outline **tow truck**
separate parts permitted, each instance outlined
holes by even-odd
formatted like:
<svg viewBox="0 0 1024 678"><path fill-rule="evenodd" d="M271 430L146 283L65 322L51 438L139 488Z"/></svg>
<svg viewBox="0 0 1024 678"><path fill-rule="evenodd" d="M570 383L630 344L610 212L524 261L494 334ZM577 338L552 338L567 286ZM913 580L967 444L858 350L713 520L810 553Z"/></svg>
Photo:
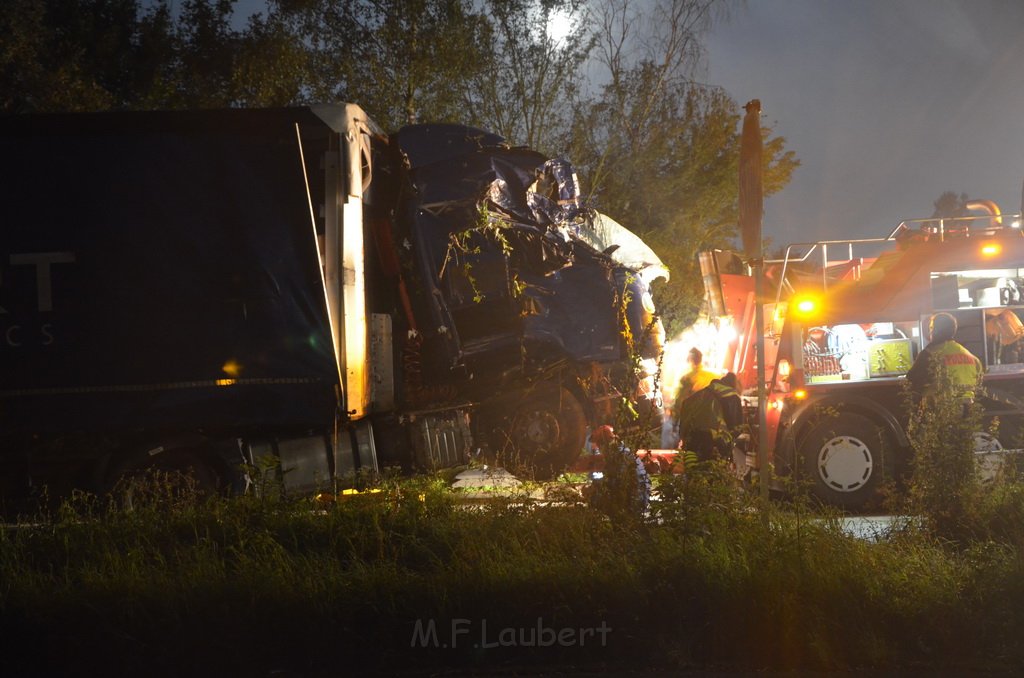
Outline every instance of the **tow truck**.
<svg viewBox="0 0 1024 678"><path fill-rule="evenodd" d="M975 433L975 452L991 474L1010 450L1020 448L1024 421L1024 238L1020 214L1004 215L991 200L968 202L968 217L914 219L901 222L884 237L795 243L786 247L783 258L765 260L765 274L772 297L764 299L764 328L755 327L754 281L739 254L718 250L699 254L708 300L710 333L717 346L711 353L713 367L739 375L749 410L757 409L756 332L764 332L767 458L773 467L774 489L783 489L787 478L805 480L819 499L845 509L861 509L878 501L880 487L888 479L904 477L909 472L912 451L906 430L905 376L920 350L927 345L930 316L944 310L958 320L957 340L978 357L987 369L981 401L986 422L999 421L998 431ZM754 452L749 452L747 465L756 466Z"/></svg>

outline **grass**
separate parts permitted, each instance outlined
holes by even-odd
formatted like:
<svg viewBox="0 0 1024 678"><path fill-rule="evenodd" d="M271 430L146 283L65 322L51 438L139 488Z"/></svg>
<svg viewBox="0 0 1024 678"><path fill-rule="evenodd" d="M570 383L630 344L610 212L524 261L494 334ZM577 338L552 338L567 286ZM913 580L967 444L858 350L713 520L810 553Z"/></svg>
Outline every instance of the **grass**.
<svg viewBox="0 0 1024 678"><path fill-rule="evenodd" d="M912 524L877 543L853 539L832 519L798 501L785 507L761 505L711 470L665 480L661 492L670 498L646 521L619 516L613 521L583 505L545 506L515 497L466 510L444 480L426 478L382 483L378 491L327 504L276 497L201 498L193 494L155 490L129 508L83 494L0 534L0 673L7 675L81 674L222 675L260 674L337 675L460 667L486 672L512 666L645 666L668 669L763 670L927 669L998 670L1024 662L1024 559L1024 488L1010 481L988 491L975 519L993 524L983 540L953 541ZM576 642L524 648L537 627L573 631ZM457 647L411 647L419 619L421 632L433 620L439 644L452 640ZM609 626L604 642L579 646L580 629L595 629ZM516 645L498 646L503 628L512 630Z"/></svg>

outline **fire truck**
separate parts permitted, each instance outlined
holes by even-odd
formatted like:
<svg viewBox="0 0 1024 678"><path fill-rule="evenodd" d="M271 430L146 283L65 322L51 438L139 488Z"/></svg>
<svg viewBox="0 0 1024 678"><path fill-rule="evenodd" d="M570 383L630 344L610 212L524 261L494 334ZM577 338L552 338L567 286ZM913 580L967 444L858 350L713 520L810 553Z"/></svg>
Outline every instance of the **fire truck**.
<svg viewBox="0 0 1024 678"><path fill-rule="evenodd" d="M858 510L873 504L884 481L907 476L912 452L906 431L907 411L904 379L919 351L927 345L930 316L939 311L950 312L958 322L957 340L981 360L987 370L980 398L987 423L999 418L996 432L975 433L975 451L990 473L1012 449L1020 448L1024 419L1024 244L1020 215L1004 215L992 201L976 201L967 204L969 217L907 220L883 237L791 244L780 259L765 260L764 336L767 452L777 490L787 485L786 478L804 480L818 498L839 507ZM710 365L739 375L749 412L757 408L756 338L754 280L744 261L733 252L713 251L699 254L709 305L710 336L716 337ZM755 466L753 453L748 453L748 465Z"/></svg>

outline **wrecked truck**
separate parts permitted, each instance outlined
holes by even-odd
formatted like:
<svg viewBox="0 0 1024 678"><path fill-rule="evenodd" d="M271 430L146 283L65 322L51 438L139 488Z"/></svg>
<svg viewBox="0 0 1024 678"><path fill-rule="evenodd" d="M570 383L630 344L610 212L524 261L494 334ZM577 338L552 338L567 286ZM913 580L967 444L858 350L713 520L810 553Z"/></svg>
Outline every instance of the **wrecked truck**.
<svg viewBox="0 0 1024 678"><path fill-rule="evenodd" d="M0 479L5 506L48 485L57 495L73 488L104 490L126 474L141 469L189 470L203 486L244 488L254 467L264 469L292 491L334 488L339 481L394 465L411 470L459 465L476 453L550 475L565 467L583 446L589 426L610 421L624 402L654 431L660 424L656 389L645 386L655 371L664 336L648 294L651 280L667 273L649 248L610 219L584 207L571 165L527 149L512 148L498 135L459 125L418 125L385 136L357 105L323 105L285 109L35 115L0 118L4 178L0 190L4 222L0 260L0 362Z"/></svg>

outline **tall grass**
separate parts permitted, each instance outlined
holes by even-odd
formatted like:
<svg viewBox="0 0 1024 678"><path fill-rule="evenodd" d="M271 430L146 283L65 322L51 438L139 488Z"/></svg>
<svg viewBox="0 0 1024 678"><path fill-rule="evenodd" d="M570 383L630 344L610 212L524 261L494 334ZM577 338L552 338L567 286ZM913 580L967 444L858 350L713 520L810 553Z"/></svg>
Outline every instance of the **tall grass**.
<svg viewBox="0 0 1024 678"><path fill-rule="evenodd" d="M573 666L800 670L942 668L996 669L1020 665L1024 577L1020 546L1024 523L1008 520L993 526L988 539L957 544L911 524L878 544L851 538L833 518L812 512L799 502L787 507L760 504L710 467L661 484L666 500L648 521L614 521L582 505L533 505L520 498L469 507L439 479L387 481L371 492L326 504L278 497L207 498L158 488L130 506L79 494L56 510L0 532L0 674L265 675L275 670L307 675L342 675L461 666L487 671L510 665ZM500 629L609 627L605 645L477 647L483 622L495 643ZM989 495L986 516L1024 516L1024 490L1010 483ZM435 621L441 643L450 639L453 622L470 630L456 647L411 647L417 622Z"/></svg>

